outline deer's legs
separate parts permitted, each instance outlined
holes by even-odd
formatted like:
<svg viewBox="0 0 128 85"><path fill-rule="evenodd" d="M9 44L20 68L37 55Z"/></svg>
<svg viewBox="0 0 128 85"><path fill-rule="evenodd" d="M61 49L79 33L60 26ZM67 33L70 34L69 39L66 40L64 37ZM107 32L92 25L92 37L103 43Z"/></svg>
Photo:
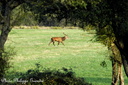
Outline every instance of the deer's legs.
<svg viewBox="0 0 128 85"><path fill-rule="evenodd" d="M55 42L53 40L53 44L55 47Z"/></svg>
<svg viewBox="0 0 128 85"><path fill-rule="evenodd" d="M61 42L64 46L65 46L63 42Z"/></svg>
<svg viewBox="0 0 128 85"><path fill-rule="evenodd" d="M52 41L48 44L49 46L52 42Z"/></svg>
<svg viewBox="0 0 128 85"><path fill-rule="evenodd" d="M58 42L58 46L60 43L61 42Z"/></svg>
<svg viewBox="0 0 128 85"><path fill-rule="evenodd" d="M53 41L52 41L48 44L49 46L52 42L55 47L55 42Z"/></svg>

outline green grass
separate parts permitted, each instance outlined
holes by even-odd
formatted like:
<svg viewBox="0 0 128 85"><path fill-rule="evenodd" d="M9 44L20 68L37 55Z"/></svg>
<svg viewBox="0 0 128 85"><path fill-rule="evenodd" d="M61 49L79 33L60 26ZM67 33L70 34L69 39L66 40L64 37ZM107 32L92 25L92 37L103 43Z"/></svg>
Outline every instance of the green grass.
<svg viewBox="0 0 128 85"><path fill-rule="evenodd" d="M11 45L9 46L15 47L16 54L11 61L13 65L13 68L10 68L9 71L14 73L10 74L6 74L10 77L18 77L15 73L16 72L25 72L29 69L30 69L34 68L36 63L40 63L44 68L57 69L61 69L62 67L71 68L72 68L76 75L76 76L83 77L89 82L93 84L94 85L110 85L111 81L111 63L107 58L106 56L108 56L107 48L101 44L97 42L89 41L94 38L94 32L90 33L77 29L59 29L55 30L51 29L13 29L10 34L7 43L6 41L6 46ZM59 37L64 36L63 33L63 32L68 35L69 38L65 41L64 42L65 46L64 47L61 43L58 47L57 44L57 42L55 47L51 44L49 47L48 44L50 42L50 38L55 36ZM107 64L107 67L105 68L101 67L100 64L103 60L106 60ZM128 83L127 84L124 85L127 85Z"/></svg>

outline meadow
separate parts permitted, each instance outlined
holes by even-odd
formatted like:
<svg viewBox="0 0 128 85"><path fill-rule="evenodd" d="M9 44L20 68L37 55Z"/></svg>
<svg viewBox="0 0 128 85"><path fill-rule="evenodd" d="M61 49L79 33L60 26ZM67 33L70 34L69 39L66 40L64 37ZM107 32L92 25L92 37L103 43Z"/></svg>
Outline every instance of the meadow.
<svg viewBox="0 0 128 85"><path fill-rule="evenodd" d="M106 47L100 43L95 41L91 41L94 39L95 31L88 32L80 29L13 29L9 35L8 39L6 43L6 46L10 46L14 48L15 53L16 51L16 55L14 55L10 61L13 67L12 66L9 70L10 73L7 74L7 77L15 78L19 76L16 75L16 72L25 72L29 69L35 68L35 64L38 63L39 63L45 68L56 69L60 69L63 67L68 68L72 68L72 69L76 76L85 78L87 82L89 82L93 84L94 85L110 85L111 83L111 61L109 61L108 57L109 55ZM61 43L58 47L56 42L56 46L53 46L52 43L49 47L48 44L50 42L50 38L53 37L57 36L58 37L64 36L63 33L63 32L68 35L69 38L68 39L64 41L65 46L64 47ZM105 60L108 66L103 68L100 64L100 63ZM127 81L125 85L127 85L128 83Z"/></svg>

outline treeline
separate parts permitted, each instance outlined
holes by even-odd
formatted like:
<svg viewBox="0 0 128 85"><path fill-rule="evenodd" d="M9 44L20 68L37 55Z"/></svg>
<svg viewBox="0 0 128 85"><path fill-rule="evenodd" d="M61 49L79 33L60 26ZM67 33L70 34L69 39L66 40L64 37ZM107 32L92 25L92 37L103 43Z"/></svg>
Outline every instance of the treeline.
<svg viewBox="0 0 128 85"><path fill-rule="evenodd" d="M65 27L61 26L15 26L12 28L17 29L79 29L81 27L68 26ZM86 29L90 29L89 30L94 28L87 26Z"/></svg>
<svg viewBox="0 0 128 85"><path fill-rule="evenodd" d="M54 2L52 5L44 6L43 7L38 4L37 6L32 6L33 3L25 4L27 3L17 6L19 7L17 7L12 11L11 20L11 24L14 26L58 26L62 27L67 26L79 26L80 21L71 19L71 13L66 10L68 8L64 8L67 6L63 7L65 6L61 4L62 7L58 8L57 10L55 6L56 4L57 6L61 3L56 3ZM65 9L65 12L61 13L63 11L60 9ZM58 13L56 15L55 11L57 11L58 9ZM38 8L41 7L43 8ZM66 13L68 14L65 14ZM69 16L70 14L70 17Z"/></svg>

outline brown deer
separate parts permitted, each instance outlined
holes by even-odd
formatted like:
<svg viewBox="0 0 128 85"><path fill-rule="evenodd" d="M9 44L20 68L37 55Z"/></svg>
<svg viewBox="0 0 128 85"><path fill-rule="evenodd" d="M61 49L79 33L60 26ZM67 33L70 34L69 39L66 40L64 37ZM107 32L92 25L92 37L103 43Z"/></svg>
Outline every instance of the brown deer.
<svg viewBox="0 0 128 85"><path fill-rule="evenodd" d="M63 41L67 39L68 38L66 34L64 33L62 33L66 36L62 37L52 37L50 43L48 44L49 46L52 42L55 47L55 41L59 43L58 44L59 46L60 42L64 45Z"/></svg>

